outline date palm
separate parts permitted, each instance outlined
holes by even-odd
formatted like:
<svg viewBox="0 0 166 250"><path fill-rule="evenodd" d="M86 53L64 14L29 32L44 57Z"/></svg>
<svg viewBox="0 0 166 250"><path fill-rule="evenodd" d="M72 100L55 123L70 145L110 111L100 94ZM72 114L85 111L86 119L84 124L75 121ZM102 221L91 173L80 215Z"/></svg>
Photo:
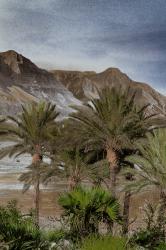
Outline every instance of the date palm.
<svg viewBox="0 0 166 250"><path fill-rule="evenodd" d="M150 129L151 125L150 119L153 115L146 115L147 106L139 108L135 105L134 100L135 94L132 94L130 89L126 90L128 91L117 90L113 88L106 87L106 88L98 92L98 98L92 99L89 103L82 106L75 106L74 108L76 112L71 115L71 118L75 120L75 129L82 135L89 146L91 148L99 146L106 151L106 156L110 166L110 188L113 194L115 194L116 180L116 176L119 169L119 157L123 150L130 148L134 149L134 141L138 139L143 137L148 129Z"/></svg>
<svg viewBox="0 0 166 250"><path fill-rule="evenodd" d="M77 147L76 148L68 149L67 148L59 153L59 155L54 159L53 160L50 167L48 169L43 175L42 182L46 183L50 181L50 179L55 178L53 177L58 177L62 179L67 179L69 190L71 190L77 187L78 187L84 182L89 181L87 182L92 182L95 186L101 184L99 183L104 182L105 177L108 177L108 170L107 172L108 166L108 165L105 159L101 160L94 163L90 163L91 157L92 157L89 153L88 155L83 152Z"/></svg>
<svg viewBox="0 0 166 250"><path fill-rule="evenodd" d="M67 149L61 152L59 156L60 164L60 166L63 171L61 171L63 177L66 178L67 178L68 182L69 189L71 190L79 186L82 182L82 181L90 178L92 170L89 166L88 168L88 164L85 158L81 153L79 150L79 148L76 148L72 150L67 150Z"/></svg>
<svg viewBox="0 0 166 250"><path fill-rule="evenodd" d="M117 89L107 87L97 93L99 98L93 99L82 107L79 106L75 107L75 112L70 117L76 121L75 128L82 137L83 137L89 148L100 148L105 151L105 154L110 167L110 188L114 196L116 193L116 178L120 168L121 160L124 156L125 152L136 150L135 143L138 139L143 138L148 130L151 130L159 124L159 119L154 118L154 114L149 114L147 109L149 105L138 107L135 103L135 94L130 88L126 91L122 91L122 89ZM124 221L128 221L129 216L130 192L126 190L124 198ZM123 230L126 234L128 230L128 226L126 223Z"/></svg>
<svg viewBox="0 0 166 250"><path fill-rule="evenodd" d="M39 221L39 213L40 205L39 207L40 197L40 184L43 183L43 176L47 173L50 166L42 161L40 162L33 163L26 168L28 170L19 176L18 180L24 183L23 188L23 193L24 193L29 190L29 189L31 186L35 187L35 201L34 199L36 214L36 223L38 227Z"/></svg>
<svg viewBox="0 0 166 250"><path fill-rule="evenodd" d="M129 189L134 191L138 191L148 186L155 186L160 192L160 198L161 206L160 210L159 223L161 223L165 211L166 205L166 196L165 192L166 186L166 130L165 128L161 129L161 128L152 133L148 133L146 138L148 139L143 143L142 142L137 143L137 147L139 150L140 154L131 155L126 158L129 162L135 165L135 169L131 170L133 171L131 172L135 174L136 181L126 187Z"/></svg>
<svg viewBox="0 0 166 250"><path fill-rule="evenodd" d="M141 189L147 186L151 186L153 185L157 187L163 191L166 187L166 130L164 127L163 129L159 129L155 131L152 133L148 133L146 136L146 140L144 140L144 144L141 140L141 142L137 142L137 147L140 153L129 156L126 157L126 160L135 165L135 169L130 170L135 173L137 178L139 176L138 180L131 185L129 185L135 189Z"/></svg>
<svg viewBox="0 0 166 250"><path fill-rule="evenodd" d="M38 173L38 177L34 183L35 190L36 196L35 200L36 214L36 218L37 224L39 221L39 197L40 189L39 191L40 181L40 177L39 179L40 174L38 170L40 165L43 160L43 156L48 153L49 147L49 140L57 136L58 132L58 128L57 124L55 120L58 116L60 114L56 111L55 106L50 103L42 102L38 103L32 103L22 107L22 112L15 117L8 117L9 121L6 127L8 134L6 140L14 143L9 146L5 147L0 150L0 156L1 158L7 155L10 157L14 156L16 157L23 154L27 153L32 156L32 164L35 168Z"/></svg>

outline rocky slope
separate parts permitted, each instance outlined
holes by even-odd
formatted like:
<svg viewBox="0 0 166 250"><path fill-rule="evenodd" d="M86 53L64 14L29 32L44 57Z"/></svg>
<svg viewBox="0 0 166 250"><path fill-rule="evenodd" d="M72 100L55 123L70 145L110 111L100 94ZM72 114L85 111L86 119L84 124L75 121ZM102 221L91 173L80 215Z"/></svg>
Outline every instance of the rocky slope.
<svg viewBox="0 0 166 250"><path fill-rule="evenodd" d="M54 75L55 79L61 82L72 92L74 96L82 100L85 100L91 97L96 96L96 89L102 88L106 86L113 86L119 88L126 89L130 87L133 92L136 91L135 102L141 105L150 104L149 108L150 108L151 112L155 111L165 115L166 105L166 97L155 90L147 84L134 81L129 78L126 74L122 73L119 69L115 68L109 68L101 73L89 72L71 71L53 70L52 72Z"/></svg>
<svg viewBox="0 0 166 250"><path fill-rule="evenodd" d="M57 104L58 110L62 112L64 117L72 110L67 106L80 103L73 95L70 91L69 91L58 81L54 78L53 74L45 70L39 68L28 59L14 51L8 51L6 52L0 53L0 100L1 114L6 112L13 113L17 112L19 110L20 104L30 100L34 100L45 99L53 102Z"/></svg>
<svg viewBox="0 0 166 250"><path fill-rule="evenodd" d="M152 113L154 111L165 115L166 97L160 94L148 85L146 84L133 81L125 74L118 69L110 68L100 73L85 71L87 72L74 71L56 70L49 72L38 67L28 59L14 51L11 51L0 53L0 114L15 113L20 110L20 104L30 101L37 101L40 99L45 99L56 103L58 109L65 117L71 110L70 105L77 104L81 104L81 102L97 95L96 88L100 89L107 85L125 89L129 87L136 92L135 102L139 104L145 104L150 103L150 109Z"/></svg>

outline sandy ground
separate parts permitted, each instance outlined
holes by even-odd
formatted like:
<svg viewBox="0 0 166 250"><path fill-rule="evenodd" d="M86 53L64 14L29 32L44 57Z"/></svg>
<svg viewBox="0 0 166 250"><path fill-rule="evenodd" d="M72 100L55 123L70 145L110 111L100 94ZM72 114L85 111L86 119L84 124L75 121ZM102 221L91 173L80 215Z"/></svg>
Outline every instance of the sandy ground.
<svg viewBox="0 0 166 250"><path fill-rule="evenodd" d="M51 221L50 218L60 218L60 216L62 212L62 210L58 204L58 199L61 193L65 191L65 188L61 189L59 187L59 191L57 188L57 192L50 190L41 190L40 197L40 225L46 227L52 227L53 225L58 226L58 224L56 223L52 223L52 219ZM134 221L133 222L130 226L131 229L134 230L139 227L143 225L143 209L145 202L149 202L155 204L157 203L159 199L159 195L158 193L154 191L149 191L151 192L146 192L132 196L131 200L130 213L130 221ZM18 202L18 206L21 210L22 212L26 213L32 208L34 208L34 191L30 190L23 194L21 190L0 190L0 204L2 205L6 205L9 201L13 200L17 200ZM121 195L120 199L122 203L123 201L123 196Z"/></svg>
<svg viewBox="0 0 166 250"><path fill-rule="evenodd" d="M61 192L47 191L42 190L40 196L40 226L43 227L50 228L56 226L54 227L59 227L59 223L55 219L59 219L62 212L61 208L58 205L58 200L60 193ZM18 204L18 206L21 210L24 213L28 213L28 211L32 208L34 208L34 194L33 190L30 190L23 194L21 190L1 190L0 193L0 204L2 205L6 205L9 201L13 200L17 200Z"/></svg>
<svg viewBox="0 0 166 250"><path fill-rule="evenodd" d="M34 193L33 188L23 194L22 191L23 184L18 181L19 174L25 171L25 167L22 167L21 163L16 161L14 162L10 159L5 160L0 162L0 205L6 205L9 201L14 200L18 200L18 207L20 207L21 211L27 213L29 209L34 208ZM62 212L58 204L58 199L59 195L67 189L66 183L57 183L53 186L47 187L41 187L40 208L40 220L42 225L50 224L48 217L52 216L53 217L59 217ZM146 201L154 204L158 203L159 199L159 195L156 189L148 191L137 194L134 194L131 199L130 214L130 221L135 221L130 227L135 229L143 224L143 213L142 209ZM120 199L120 203L123 204L123 194L119 194ZM25 157L25 164L27 160Z"/></svg>
<svg viewBox="0 0 166 250"><path fill-rule="evenodd" d="M0 204L3 205L7 204L10 200L16 200L18 201L18 205L23 212L27 212L29 209L34 207L34 192L33 187L25 193L22 192L23 183L22 185L22 183L18 181L19 174L15 173L6 173L4 174L0 174ZM66 184L62 182L61 183L57 183L53 186L40 186L41 191L40 192L40 205L41 215L44 216L47 214L50 215L54 215L58 213L59 209L57 204L59 195L66 190Z"/></svg>
<svg viewBox="0 0 166 250"><path fill-rule="evenodd" d="M32 208L34 208L34 194L33 190L30 190L23 194L21 190L1 190L0 193L0 204L2 205L6 205L9 201L13 200L17 200L18 202L18 206L21 210L21 211L26 213ZM59 215L61 210L60 211L60 207L58 205L58 198L60 194L60 193L55 192L51 191L46 191L42 190L40 196L40 212L41 216L52 216Z"/></svg>
<svg viewBox="0 0 166 250"><path fill-rule="evenodd" d="M33 187L25 193L22 192L22 190L23 184L18 181L19 174L18 173L14 173L8 172L10 173L2 172L4 173L0 173L0 205L7 205L8 202L12 200L16 200L18 205L18 206L23 213L27 213L30 209L35 207L34 202L35 195L34 192ZM59 218L62 211L59 206L58 203L58 199L61 193L62 193L67 190L66 186L67 187L65 183L61 182L62 183L56 183L56 185L48 187L42 186L41 185L40 198L40 219L41 225L52 224L50 223L48 218L51 217L57 217Z"/></svg>

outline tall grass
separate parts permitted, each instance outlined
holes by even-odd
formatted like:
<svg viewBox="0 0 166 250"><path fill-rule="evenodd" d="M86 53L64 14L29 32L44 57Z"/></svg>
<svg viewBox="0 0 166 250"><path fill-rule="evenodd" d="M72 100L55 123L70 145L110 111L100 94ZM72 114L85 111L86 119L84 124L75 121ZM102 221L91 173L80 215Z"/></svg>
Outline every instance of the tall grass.
<svg viewBox="0 0 166 250"><path fill-rule="evenodd" d="M125 238L116 237L108 236L110 235L101 237L103 236L97 237L98 236L93 236L86 238L82 245L81 250L137 250L128 246L127 241Z"/></svg>

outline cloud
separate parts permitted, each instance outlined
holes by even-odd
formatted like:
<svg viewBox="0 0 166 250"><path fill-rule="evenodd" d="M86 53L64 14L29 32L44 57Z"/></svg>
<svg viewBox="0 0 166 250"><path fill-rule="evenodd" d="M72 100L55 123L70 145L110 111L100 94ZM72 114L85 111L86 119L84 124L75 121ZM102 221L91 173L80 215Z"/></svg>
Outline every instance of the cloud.
<svg viewBox="0 0 166 250"><path fill-rule="evenodd" d="M14 49L28 57L33 61L43 67L54 68L86 69L100 71L112 66L120 68L136 80L152 83L156 88L161 89L165 88L165 81L166 75L165 71L166 61L166 30L165 26L166 20L166 4L165 0L138 0L83 0L22 0L0 0L0 32L1 36L0 45L0 50Z"/></svg>

